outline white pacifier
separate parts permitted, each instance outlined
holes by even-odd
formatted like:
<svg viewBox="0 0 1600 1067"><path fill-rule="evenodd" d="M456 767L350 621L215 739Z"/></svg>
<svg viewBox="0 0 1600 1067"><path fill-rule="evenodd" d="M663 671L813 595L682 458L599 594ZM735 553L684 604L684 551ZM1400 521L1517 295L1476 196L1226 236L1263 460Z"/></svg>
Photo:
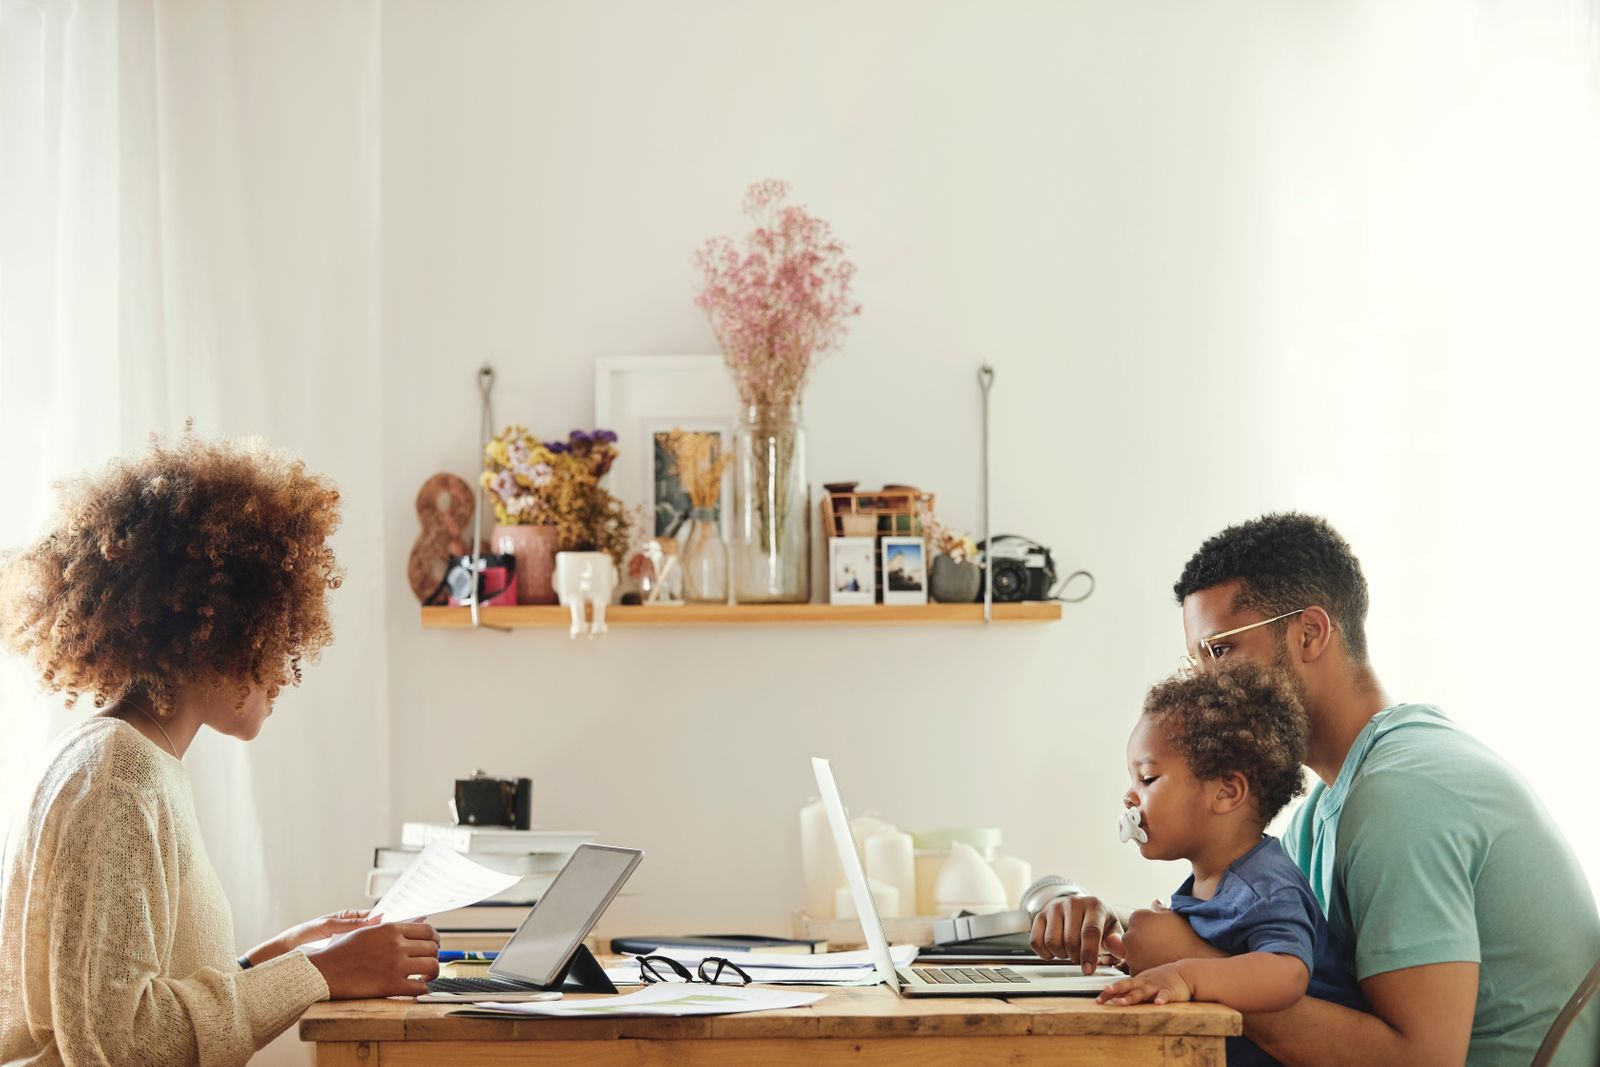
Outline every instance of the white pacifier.
<svg viewBox="0 0 1600 1067"><path fill-rule="evenodd" d="M1118 829L1121 842L1126 843L1132 841L1142 844L1148 842L1148 834L1141 824L1141 813L1139 807L1126 807L1122 810Z"/></svg>

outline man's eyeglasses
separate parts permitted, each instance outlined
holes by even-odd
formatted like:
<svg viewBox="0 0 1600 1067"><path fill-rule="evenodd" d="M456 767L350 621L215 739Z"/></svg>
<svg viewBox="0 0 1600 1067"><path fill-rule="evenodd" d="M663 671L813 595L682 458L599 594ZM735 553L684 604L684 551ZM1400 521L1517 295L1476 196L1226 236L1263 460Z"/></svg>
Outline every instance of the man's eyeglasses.
<svg viewBox="0 0 1600 1067"><path fill-rule="evenodd" d="M1215 645L1223 639L1243 632L1290 618L1303 612L1305 607L1281 615L1199 639L1196 643L1199 655L1186 653L1181 660L1184 669L1198 669L1203 662L1220 660L1221 656Z"/></svg>
<svg viewBox="0 0 1600 1067"><path fill-rule="evenodd" d="M722 957L707 957L700 962L695 972L691 972L683 963L662 954L637 957L640 966L641 982L645 984L662 983L692 983L697 981L708 984L719 985L745 986L751 983L750 975L737 965Z"/></svg>

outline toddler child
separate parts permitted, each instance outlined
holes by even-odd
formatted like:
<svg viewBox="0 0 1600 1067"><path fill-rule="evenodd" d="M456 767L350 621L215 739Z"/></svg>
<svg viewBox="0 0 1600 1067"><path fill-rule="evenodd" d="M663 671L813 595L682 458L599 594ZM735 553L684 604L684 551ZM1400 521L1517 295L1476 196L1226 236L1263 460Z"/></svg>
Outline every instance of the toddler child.
<svg viewBox="0 0 1600 1067"><path fill-rule="evenodd" d="M1213 671L1176 676L1152 688L1127 746L1132 785L1124 796L1125 822L1146 859L1188 859L1193 870L1171 899L1170 910L1187 918L1195 932L1227 957L1182 959L1112 983L1099 996L1101 1003L1211 1001L1249 1012L1282 1011L1307 994L1357 1008L1365 1007L1341 946L1335 943L1310 887L1276 838L1263 834L1267 823L1303 789L1302 770L1308 735L1307 717L1292 689L1267 672L1243 663ZM1271 1065L1277 1062L1245 1038L1228 1039L1227 1064Z"/></svg>

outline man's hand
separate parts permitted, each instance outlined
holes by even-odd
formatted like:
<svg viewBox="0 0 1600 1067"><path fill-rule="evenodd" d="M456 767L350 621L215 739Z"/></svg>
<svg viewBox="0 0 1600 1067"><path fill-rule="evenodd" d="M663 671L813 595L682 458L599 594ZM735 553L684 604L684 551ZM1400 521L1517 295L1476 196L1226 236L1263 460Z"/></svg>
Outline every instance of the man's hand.
<svg viewBox="0 0 1600 1067"><path fill-rule="evenodd" d="M372 915L367 909L355 910L351 909L329 914L298 924L248 952L246 957L254 964L259 964L306 944L328 938L335 937L378 923L382 917Z"/></svg>
<svg viewBox="0 0 1600 1067"><path fill-rule="evenodd" d="M1179 964L1167 964L1151 968L1138 975L1113 982L1098 994L1097 1003L1125 1006L1150 1001L1157 1005L1190 1001L1193 996L1193 988L1182 972Z"/></svg>
<svg viewBox="0 0 1600 1067"><path fill-rule="evenodd" d="M1035 918L1030 937L1030 947L1041 958L1081 962L1084 975L1094 974L1097 966L1113 964L1119 961L1123 924L1114 908L1096 897L1076 895L1053 899Z"/></svg>

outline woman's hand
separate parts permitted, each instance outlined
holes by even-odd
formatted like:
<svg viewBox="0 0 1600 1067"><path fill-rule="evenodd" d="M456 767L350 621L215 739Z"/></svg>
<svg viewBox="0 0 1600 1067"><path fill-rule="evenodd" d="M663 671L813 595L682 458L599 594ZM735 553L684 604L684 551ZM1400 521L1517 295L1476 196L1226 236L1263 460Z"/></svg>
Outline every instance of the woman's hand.
<svg viewBox="0 0 1600 1067"><path fill-rule="evenodd" d="M308 950L306 955L321 972L329 987L331 1000L418 995L427 992L426 982L439 974L439 937L430 925L420 922L361 927L320 949Z"/></svg>
<svg viewBox="0 0 1600 1067"><path fill-rule="evenodd" d="M1157 1005L1190 1001L1193 995L1191 983L1184 977L1179 964L1168 964L1149 969L1135 976L1114 982L1101 991L1097 998L1098 1003L1127 1006L1149 1001Z"/></svg>
<svg viewBox="0 0 1600 1067"><path fill-rule="evenodd" d="M252 964L259 964L309 943L342 935L379 922L381 917L372 915L368 909L351 909L325 915L293 926L279 935L250 950L246 955Z"/></svg>

